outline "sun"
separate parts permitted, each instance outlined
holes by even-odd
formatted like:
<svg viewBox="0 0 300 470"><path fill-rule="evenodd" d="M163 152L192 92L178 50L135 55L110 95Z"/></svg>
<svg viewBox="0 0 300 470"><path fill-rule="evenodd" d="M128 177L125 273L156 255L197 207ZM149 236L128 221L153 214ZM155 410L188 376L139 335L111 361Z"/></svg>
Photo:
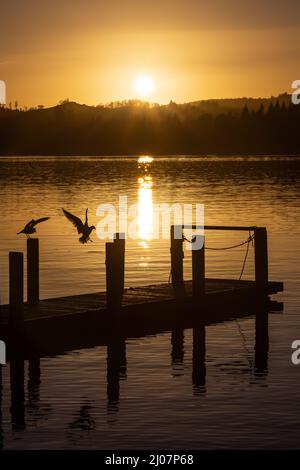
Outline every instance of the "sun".
<svg viewBox="0 0 300 470"><path fill-rule="evenodd" d="M133 86L135 91L138 95L142 97L146 97L150 95L152 92L154 88L154 84L153 80L150 76L142 75L144 76L139 76L135 81Z"/></svg>

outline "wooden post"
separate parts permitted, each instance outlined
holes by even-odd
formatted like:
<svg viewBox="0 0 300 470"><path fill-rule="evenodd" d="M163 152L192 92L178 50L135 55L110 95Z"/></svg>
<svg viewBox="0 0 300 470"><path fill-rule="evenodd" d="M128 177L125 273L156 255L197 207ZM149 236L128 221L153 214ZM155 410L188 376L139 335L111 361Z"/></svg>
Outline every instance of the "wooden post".
<svg viewBox="0 0 300 470"><path fill-rule="evenodd" d="M9 293L10 315L10 322L15 325L23 321L23 309L24 287L24 258L23 253L19 252L9 252Z"/></svg>
<svg viewBox="0 0 300 470"><path fill-rule="evenodd" d="M124 291L125 255L125 238L123 234L116 234L115 237L114 242L110 242L106 243L106 288L107 308L117 308L121 307L122 299Z"/></svg>
<svg viewBox="0 0 300 470"><path fill-rule="evenodd" d="M194 249L192 249L192 293L193 297L199 297L205 294L205 255L204 236L200 235L195 235L194 240L192 246L194 245Z"/></svg>
<svg viewBox="0 0 300 470"><path fill-rule="evenodd" d="M121 304L124 292L125 276L125 234L123 233L116 233L114 237L114 243L116 251L116 255L118 260L118 274L117 278L118 282L118 291L120 294L120 304Z"/></svg>
<svg viewBox="0 0 300 470"><path fill-rule="evenodd" d="M254 229L255 260L255 277L257 292L260 294L268 295L268 252L267 231L265 227L258 227Z"/></svg>
<svg viewBox="0 0 300 470"><path fill-rule="evenodd" d="M105 246L106 248L106 296L107 306L108 308L113 306L115 298L114 296L115 276L115 265L116 263L115 258L114 243L112 242L107 242Z"/></svg>
<svg viewBox="0 0 300 470"><path fill-rule="evenodd" d="M184 283L183 274L183 260L184 256L183 249L183 243L182 226L176 226L172 225L171 228L170 238L171 242L171 246L170 250L171 254L171 274L172 284L173 288L178 288L183 287Z"/></svg>
<svg viewBox="0 0 300 470"><path fill-rule="evenodd" d="M9 299L10 305L23 305L24 287L24 258L23 253L19 252L10 252L9 255Z"/></svg>
<svg viewBox="0 0 300 470"><path fill-rule="evenodd" d="M39 303L39 240L35 238L28 238L27 241L27 300L28 304L33 305Z"/></svg>

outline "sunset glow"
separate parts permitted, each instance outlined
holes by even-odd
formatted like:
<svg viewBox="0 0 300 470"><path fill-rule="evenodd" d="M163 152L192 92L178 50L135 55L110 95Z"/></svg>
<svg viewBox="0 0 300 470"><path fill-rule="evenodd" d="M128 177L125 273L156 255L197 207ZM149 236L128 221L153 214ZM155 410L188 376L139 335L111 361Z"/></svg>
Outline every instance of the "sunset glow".
<svg viewBox="0 0 300 470"><path fill-rule="evenodd" d="M299 2L292 0L291 7L269 1L261 2L253 0L250 13L247 2L231 1L225 6L221 0L205 3L194 0L183 2L143 2L131 0L122 6L115 0L108 2L90 1L87 9L80 0L72 2L60 2L59 14L54 1L44 0L41 5L30 0L14 7L14 2L3 2L1 13L5 20L1 26L1 43L0 78L7 83L7 103L17 101L21 106L54 105L65 99L90 105L105 104L114 101L130 99L144 99L165 105L171 100L180 103L204 99L249 96L254 97L276 95L288 90L292 81L298 79L298 32ZM34 21L24 21L25 17Z"/></svg>
<svg viewBox="0 0 300 470"><path fill-rule="evenodd" d="M134 89L137 94L141 97L149 97L153 91L154 87L154 83L151 77L143 75L144 76L140 76L135 80L134 85Z"/></svg>

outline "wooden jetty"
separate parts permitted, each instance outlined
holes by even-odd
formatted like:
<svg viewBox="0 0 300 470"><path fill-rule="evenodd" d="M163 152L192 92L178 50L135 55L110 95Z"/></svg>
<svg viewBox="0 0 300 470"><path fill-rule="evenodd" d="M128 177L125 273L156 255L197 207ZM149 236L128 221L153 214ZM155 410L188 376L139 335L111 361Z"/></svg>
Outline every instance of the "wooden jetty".
<svg viewBox="0 0 300 470"><path fill-rule="evenodd" d="M0 323L0 338L36 350L41 355L94 344L101 337L110 337L116 332L125 336L140 335L147 332L171 329L178 323L183 327L193 326L196 320L204 325L253 314L263 305L270 305L269 296L283 290L283 282L269 282L268 274L267 231L261 227L235 227L203 226L204 230L236 230L254 232L249 241L254 240L255 258L255 280L205 279L205 244L203 235L199 250L192 250L192 281L183 281L183 226L171 226L171 266L172 282L147 286L124 289L125 261L125 240L123 234L117 234L113 242L106 243L106 292L70 296L43 300L39 300L39 244L37 239L27 239L27 302L23 302L24 292L24 253L10 252L9 257L10 300L9 305L1 306ZM187 228L199 229L196 225Z"/></svg>

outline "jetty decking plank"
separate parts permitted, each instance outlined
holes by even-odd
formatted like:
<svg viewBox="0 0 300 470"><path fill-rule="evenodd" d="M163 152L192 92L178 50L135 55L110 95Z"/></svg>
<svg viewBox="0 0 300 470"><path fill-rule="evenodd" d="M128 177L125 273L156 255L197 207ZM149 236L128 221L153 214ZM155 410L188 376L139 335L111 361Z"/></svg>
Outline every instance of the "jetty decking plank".
<svg viewBox="0 0 300 470"><path fill-rule="evenodd" d="M33 321L36 319L65 316L106 310L106 292L92 293L41 300L37 305L31 306L26 303L24 305L24 315L25 321ZM150 304L160 302L176 301L176 299L186 299L191 298L192 292L192 281L187 281L180 292L174 290L171 284L168 283L130 288L125 289L122 304L122 308L133 306L138 306L142 309ZM231 291L236 293L241 292L245 289L252 289L255 293L255 282L244 280L210 279L206 279L205 284L206 292L206 296L213 298L215 294ZM0 325L7 324L9 317L9 305L1 306ZM269 294L274 294L283 290L283 284L279 282L269 282Z"/></svg>

